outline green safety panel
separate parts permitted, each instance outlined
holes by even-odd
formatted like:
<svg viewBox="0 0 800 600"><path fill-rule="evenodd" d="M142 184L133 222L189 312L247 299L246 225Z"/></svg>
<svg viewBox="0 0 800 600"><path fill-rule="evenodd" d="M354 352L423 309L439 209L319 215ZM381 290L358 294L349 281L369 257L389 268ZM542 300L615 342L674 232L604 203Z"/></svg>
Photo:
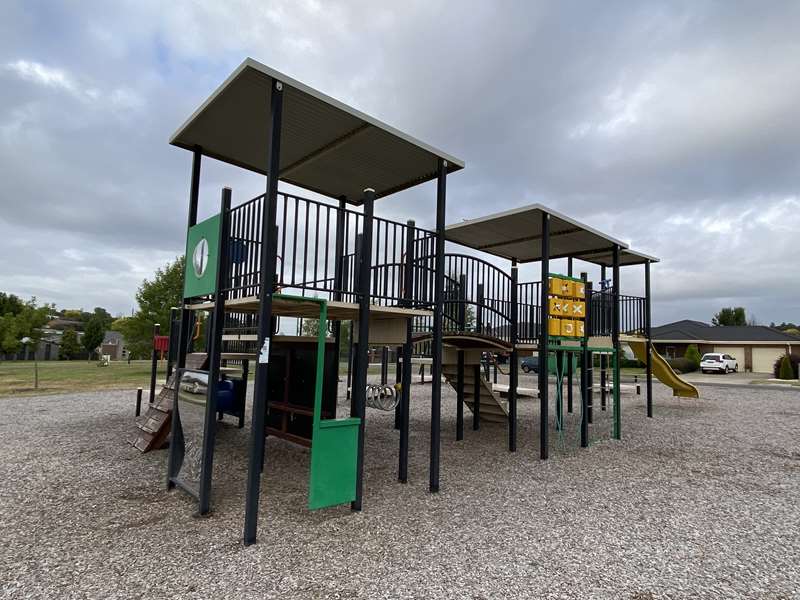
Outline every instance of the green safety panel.
<svg viewBox="0 0 800 600"><path fill-rule="evenodd" d="M187 237L184 298L191 298L199 296L214 294L216 290L216 275L219 256L219 241L221 215L218 214L190 228Z"/></svg>
<svg viewBox="0 0 800 600"><path fill-rule="evenodd" d="M327 320L327 302L318 298L302 297L280 294L276 294L274 298L288 299L299 302L316 302L320 309L319 316L315 383L310 475L309 483L308 507L313 510L355 501L356 493L358 453L361 419L357 418L331 419L322 420L322 398Z"/></svg>
<svg viewBox="0 0 800 600"><path fill-rule="evenodd" d="M311 468L308 507L312 510L349 502L355 500L357 468L358 441L360 422L359 418L321 420L314 431L311 455Z"/></svg>

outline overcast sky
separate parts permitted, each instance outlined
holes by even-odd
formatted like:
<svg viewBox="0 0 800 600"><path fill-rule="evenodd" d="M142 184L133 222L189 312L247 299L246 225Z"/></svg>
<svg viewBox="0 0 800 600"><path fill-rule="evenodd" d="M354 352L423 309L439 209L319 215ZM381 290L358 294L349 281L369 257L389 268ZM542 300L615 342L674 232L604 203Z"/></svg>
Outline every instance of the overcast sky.
<svg viewBox="0 0 800 600"><path fill-rule="evenodd" d="M720 306L742 305L762 323L800 320L800 2L435 2L246 2L46 2L6 0L0 3L0 290L72 308L105 306L113 313L130 313L141 280L183 251L191 155L166 143L171 133L245 57L250 56L466 161L467 167L448 179L448 222L453 222L540 201L663 259L653 270L654 324L686 317L708 321ZM207 159L202 181L201 210L206 215L218 208L220 187L232 186L235 202L263 193L265 179ZM434 188L429 184L377 202L376 214L433 226ZM623 292L641 293L642 267L624 269ZM534 268L527 267L521 279L534 279Z"/></svg>

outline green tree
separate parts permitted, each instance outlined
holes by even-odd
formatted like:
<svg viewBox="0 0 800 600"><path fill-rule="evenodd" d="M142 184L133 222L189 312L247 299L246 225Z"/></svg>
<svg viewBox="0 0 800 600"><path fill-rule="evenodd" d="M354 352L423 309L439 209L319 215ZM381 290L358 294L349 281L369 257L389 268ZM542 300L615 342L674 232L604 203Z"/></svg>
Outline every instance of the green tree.
<svg viewBox="0 0 800 600"><path fill-rule="evenodd" d="M71 360L77 356L80 351L80 347L77 334L74 329L66 329L62 335L59 353L59 360Z"/></svg>
<svg viewBox="0 0 800 600"><path fill-rule="evenodd" d="M25 303L15 296L2 294L0 298L0 305L7 311L0 314L0 352L11 354L18 352L21 348L21 338L29 337L38 342L41 337L40 328L46 324L54 307L50 305L37 306L37 302L35 297Z"/></svg>
<svg viewBox="0 0 800 600"><path fill-rule="evenodd" d="M696 370L700 365L701 359L701 355L698 348L696 344L692 344L687 347L684 357L693 367Z"/></svg>
<svg viewBox="0 0 800 600"><path fill-rule="evenodd" d="M712 324L716 326L743 326L747 325L747 321L744 307L727 307L721 309L712 319Z"/></svg>
<svg viewBox="0 0 800 600"><path fill-rule="evenodd" d="M138 309L132 317L118 319L112 323L111 329L124 335L126 347L137 357L151 356L153 330L155 323L161 324L161 335L170 335L170 308L181 305L183 292L184 257L179 258L156 271L152 280L144 280L136 295ZM197 341L202 345L203 339Z"/></svg>
<svg viewBox="0 0 800 600"><path fill-rule="evenodd" d="M786 380L790 380L795 379L794 375L794 371L792 365L789 355L784 355L781 361L779 375L779 379Z"/></svg>
<svg viewBox="0 0 800 600"><path fill-rule="evenodd" d="M92 356L96 351L98 347L102 344L105 334L104 320L100 317L93 317L86 325L83 337L81 341L84 348L89 356L89 360L91 360Z"/></svg>
<svg viewBox="0 0 800 600"><path fill-rule="evenodd" d="M104 332L109 330L114 319L110 313L105 309L101 307L95 307L89 321L95 319L99 320L103 328Z"/></svg>

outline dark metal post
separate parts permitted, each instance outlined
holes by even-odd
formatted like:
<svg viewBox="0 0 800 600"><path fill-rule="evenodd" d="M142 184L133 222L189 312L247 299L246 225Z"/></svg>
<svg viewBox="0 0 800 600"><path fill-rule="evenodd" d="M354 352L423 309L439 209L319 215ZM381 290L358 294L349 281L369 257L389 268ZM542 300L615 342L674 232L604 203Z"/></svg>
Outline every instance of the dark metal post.
<svg viewBox="0 0 800 600"><path fill-rule="evenodd" d="M207 348L209 364L203 443L203 451L200 476L199 495L199 515L206 515L210 510L210 504L216 424L215 418L220 370L220 359L222 343L222 334L224 327L226 281L228 266L229 227L231 198L231 189L226 187L222 190L220 219L219 244L212 326L209 336L210 343Z"/></svg>
<svg viewBox="0 0 800 600"><path fill-rule="evenodd" d="M587 349L586 356L586 362L583 366L586 371L586 386L587 408L587 416L589 424L593 423L593 386L594 382L593 365L593 352ZM585 284L585 293L588 306L591 301L592 291L592 285L587 281L588 277L588 273L581 273L581 277ZM592 323L591 316L586 312L584 326L589 331L591 331Z"/></svg>
<svg viewBox="0 0 800 600"><path fill-rule="evenodd" d="M269 145L267 149L268 178L261 227L262 240L260 262L261 266L259 296L259 355L255 365L253 407L252 412L245 513L244 540L245 546L256 542L258 511L265 442L265 429L269 371L268 366L272 328L272 299L276 266L278 237L276 224L278 183L280 167L280 148L282 124L283 84L273 79L270 91L270 114Z"/></svg>
<svg viewBox="0 0 800 600"><path fill-rule="evenodd" d="M548 290L549 285L550 217L548 213L542 212L541 263L541 296L540 300L541 308L540 312L541 316L539 344L539 386L540 408L540 459L547 459L549 455L548 423L549 395L548 352L549 338L548 323L549 313Z"/></svg>
<svg viewBox="0 0 800 600"><path fill-rule="evenodd" d="M178 317L180 309L172 307L170 311L169 338L168 347L166 378L168 382L173 372L177 356L179 332Z"/></svg>
<svg viewBox="0 0 800 600"><path fill-rule="evenodd" d="M568 362L567 365L567 413L573 413L573 386L574 364L574 353L568 353L566 358ZM568 276L573 277L573 257L568 257ZM588 311L588 302L587 304L587 313Z"/></svg>
<svg viewBox="0 0 800 600"><path fill-rule="evenodd" d="M605 412L607 403L607 393L606 389L607 383L607 373L608 361L607 354L603 353L600 356L600 362L601 410ZM601 276L600 297L601 301L600 305L601 313L603 315L605 310L604 303L606 297L603 293L603 283L606 278L606 265L601 265ZM604 320L601 316L601 322Z"/></svg>
<svg viewBox="0 0 800 600"><path fill-rule="evenodd" d="M141 413L142 393L142 389L140 386L137 390L136 406L135 415L137 417L139 417Z"/></svg>
<svg viewBox="0 0 800 600"><path fill-rule="evenodd" d="M403 357L401 391L399 470L398 480L406 484L408 475L409 435L410 407L410 392L412 377L413 325L413 319L408 318L406 322L406 340L403 346ZM414 292L413 288L414 276L414 255L415 221L407 221L408 228L406 242L406 259L404 267L403 305L409 308L413 306Z"/></svg>
<svg viewBox="0 0 800 600"><path fill-rule="evenodd" d="M152 404L155 399L155 391L157 374L158 358L158 352L156 348L156 336L160 336L160 324L154 324L152 345L151 375L150 382L149 403Z"/></svg>
<svg viewBox="0 0 800 600"><path fill-rule="evenodd" d="M645 261L645 328L647 357L646 364L646 401L647 417L653 417L652 376L652 350L651 297L650 260Z"/></svg>
<svg viewBox="0 0 800 600"><path fill-rule="evenodd" d="M511 344L509 382L509 390L508 397L509 403L508 426L508 450L515 453L517 444L517 396L519 361L517 348L518 336L518 268L516 260L512 260L511 271L511 293L510 297L511 307L511 320L510 324L511 334Z"/></svg>
<svg viewBox="0 0 800 600"><path fill-rule="evenodd" d="M480 364L473 365L473 430L477 431L480 427L481 390L481 371Z"/></svg>
<svg viewBox="0 0 800 600"><path fill-rule="evenodd" d="M620 247L616 244L613 248L613 300L612 323L612 338L614 351L613 366L613 394L614 410L613 437L616 439L621 439L621 413L620 390L620 316L619 311L620 289L619 268L620 270Z"/></svg>
<svg viewBox="0 0 800 600"><path fill-rule="evenodd" d="M388 346L383 345L381 349L381 367L380 382L382 386L387 385L388 381L388 370L389 350Z"/></svg>
<svg viewBox="0 0 800 600"><path fill-rule="evenodd" d="M446 194L447 161L439 158L437 180L436 237L435 272L434 277L434 303L432 353L431 427L429 479L429 488L432 493L439 492L440 474L441 383L442 373L442 337L444 298L444 260L445 238Z"/></svg>
<svg viewBox="0 0 800 600"><path fill-rule="evenodd" d="M465 379L465 359L463 350L458 350L457 357L457 409L456 432L456 440L459 441L463 440L464 418Z"/></svg>
<svg viewBox="0 0 800 600"><path fill-rule="evenodd" d="M484 297L484 284L480 282L477 286L477 301L476 314L475 333L483 333L483 317L484 319L483 309L485 300Z"/></svg>
<svg viewBox="0 0 800 600"><path fill-rule="evenodd" d="M202 152L201 147L196 147L193 152L193 158L186 234L188 240L188 230L197 223ZM171 479L176 475L183 457L183 450L176 449L177 434L180 430L180 416L177 403L173 404L169 451L166 484L168 490L175 486ZM176 370L184 369L187 351L191 337L192 323L191 311L185 307L185 299L181 296L181 313L176 360ZM185 256L184 279L186 271L189 267L190 258Z"/></svg>
<svg viewBox="0 0 800 600"><path fill-rule="evenodd" d="M351 510L360 511L362 507L363 484L364 442L367 375L369 360L369 328L373 217L375 193L373 189L367 187L364 191L363 202L363 229L361 237L361 247L358 277L359 306L358 333L351 405L351 416L360 419L358 442L356 484L355 500L351 503Z"/></svg>

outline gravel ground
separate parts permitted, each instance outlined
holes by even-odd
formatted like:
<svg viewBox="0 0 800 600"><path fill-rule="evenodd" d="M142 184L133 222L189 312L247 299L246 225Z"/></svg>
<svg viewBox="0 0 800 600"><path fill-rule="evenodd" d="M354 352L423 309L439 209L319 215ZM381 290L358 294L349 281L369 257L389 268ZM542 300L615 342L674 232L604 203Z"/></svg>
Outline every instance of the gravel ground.
<svg viewBox="0 0 800 600"><path fill-rule="evenodd" d="M193 518L193 504L181 492L164 492L166 451L141 455L126 443L132 432L133 392L110 392L0 400L0 595L10 598L427 598L800 598L800 440L800 393L776 390L703 388L701 401L672 399L665 387L656 385L656 418L645 419L641 396L623 397L623 442L609 440L611 413L598 411L590 449L578 450L578 416L573 414L562 440L553 431L551 461L538 461L537 409L531 399L520 403L519 452L507 453L505 427L484 425L478 433L467 428L464 442L454 442L455 394L443 385L442 491L436 495L427 494L429 385L414 385L409 485L395 483L397 437L390 414L368 410L364 512L353 515L345 506L311 513L305 509L309 452L270 437L262 498L259 543L246 549L241 543L247 432L227 425L220 430L215 461L214 514L209 518Z"/></svg>

